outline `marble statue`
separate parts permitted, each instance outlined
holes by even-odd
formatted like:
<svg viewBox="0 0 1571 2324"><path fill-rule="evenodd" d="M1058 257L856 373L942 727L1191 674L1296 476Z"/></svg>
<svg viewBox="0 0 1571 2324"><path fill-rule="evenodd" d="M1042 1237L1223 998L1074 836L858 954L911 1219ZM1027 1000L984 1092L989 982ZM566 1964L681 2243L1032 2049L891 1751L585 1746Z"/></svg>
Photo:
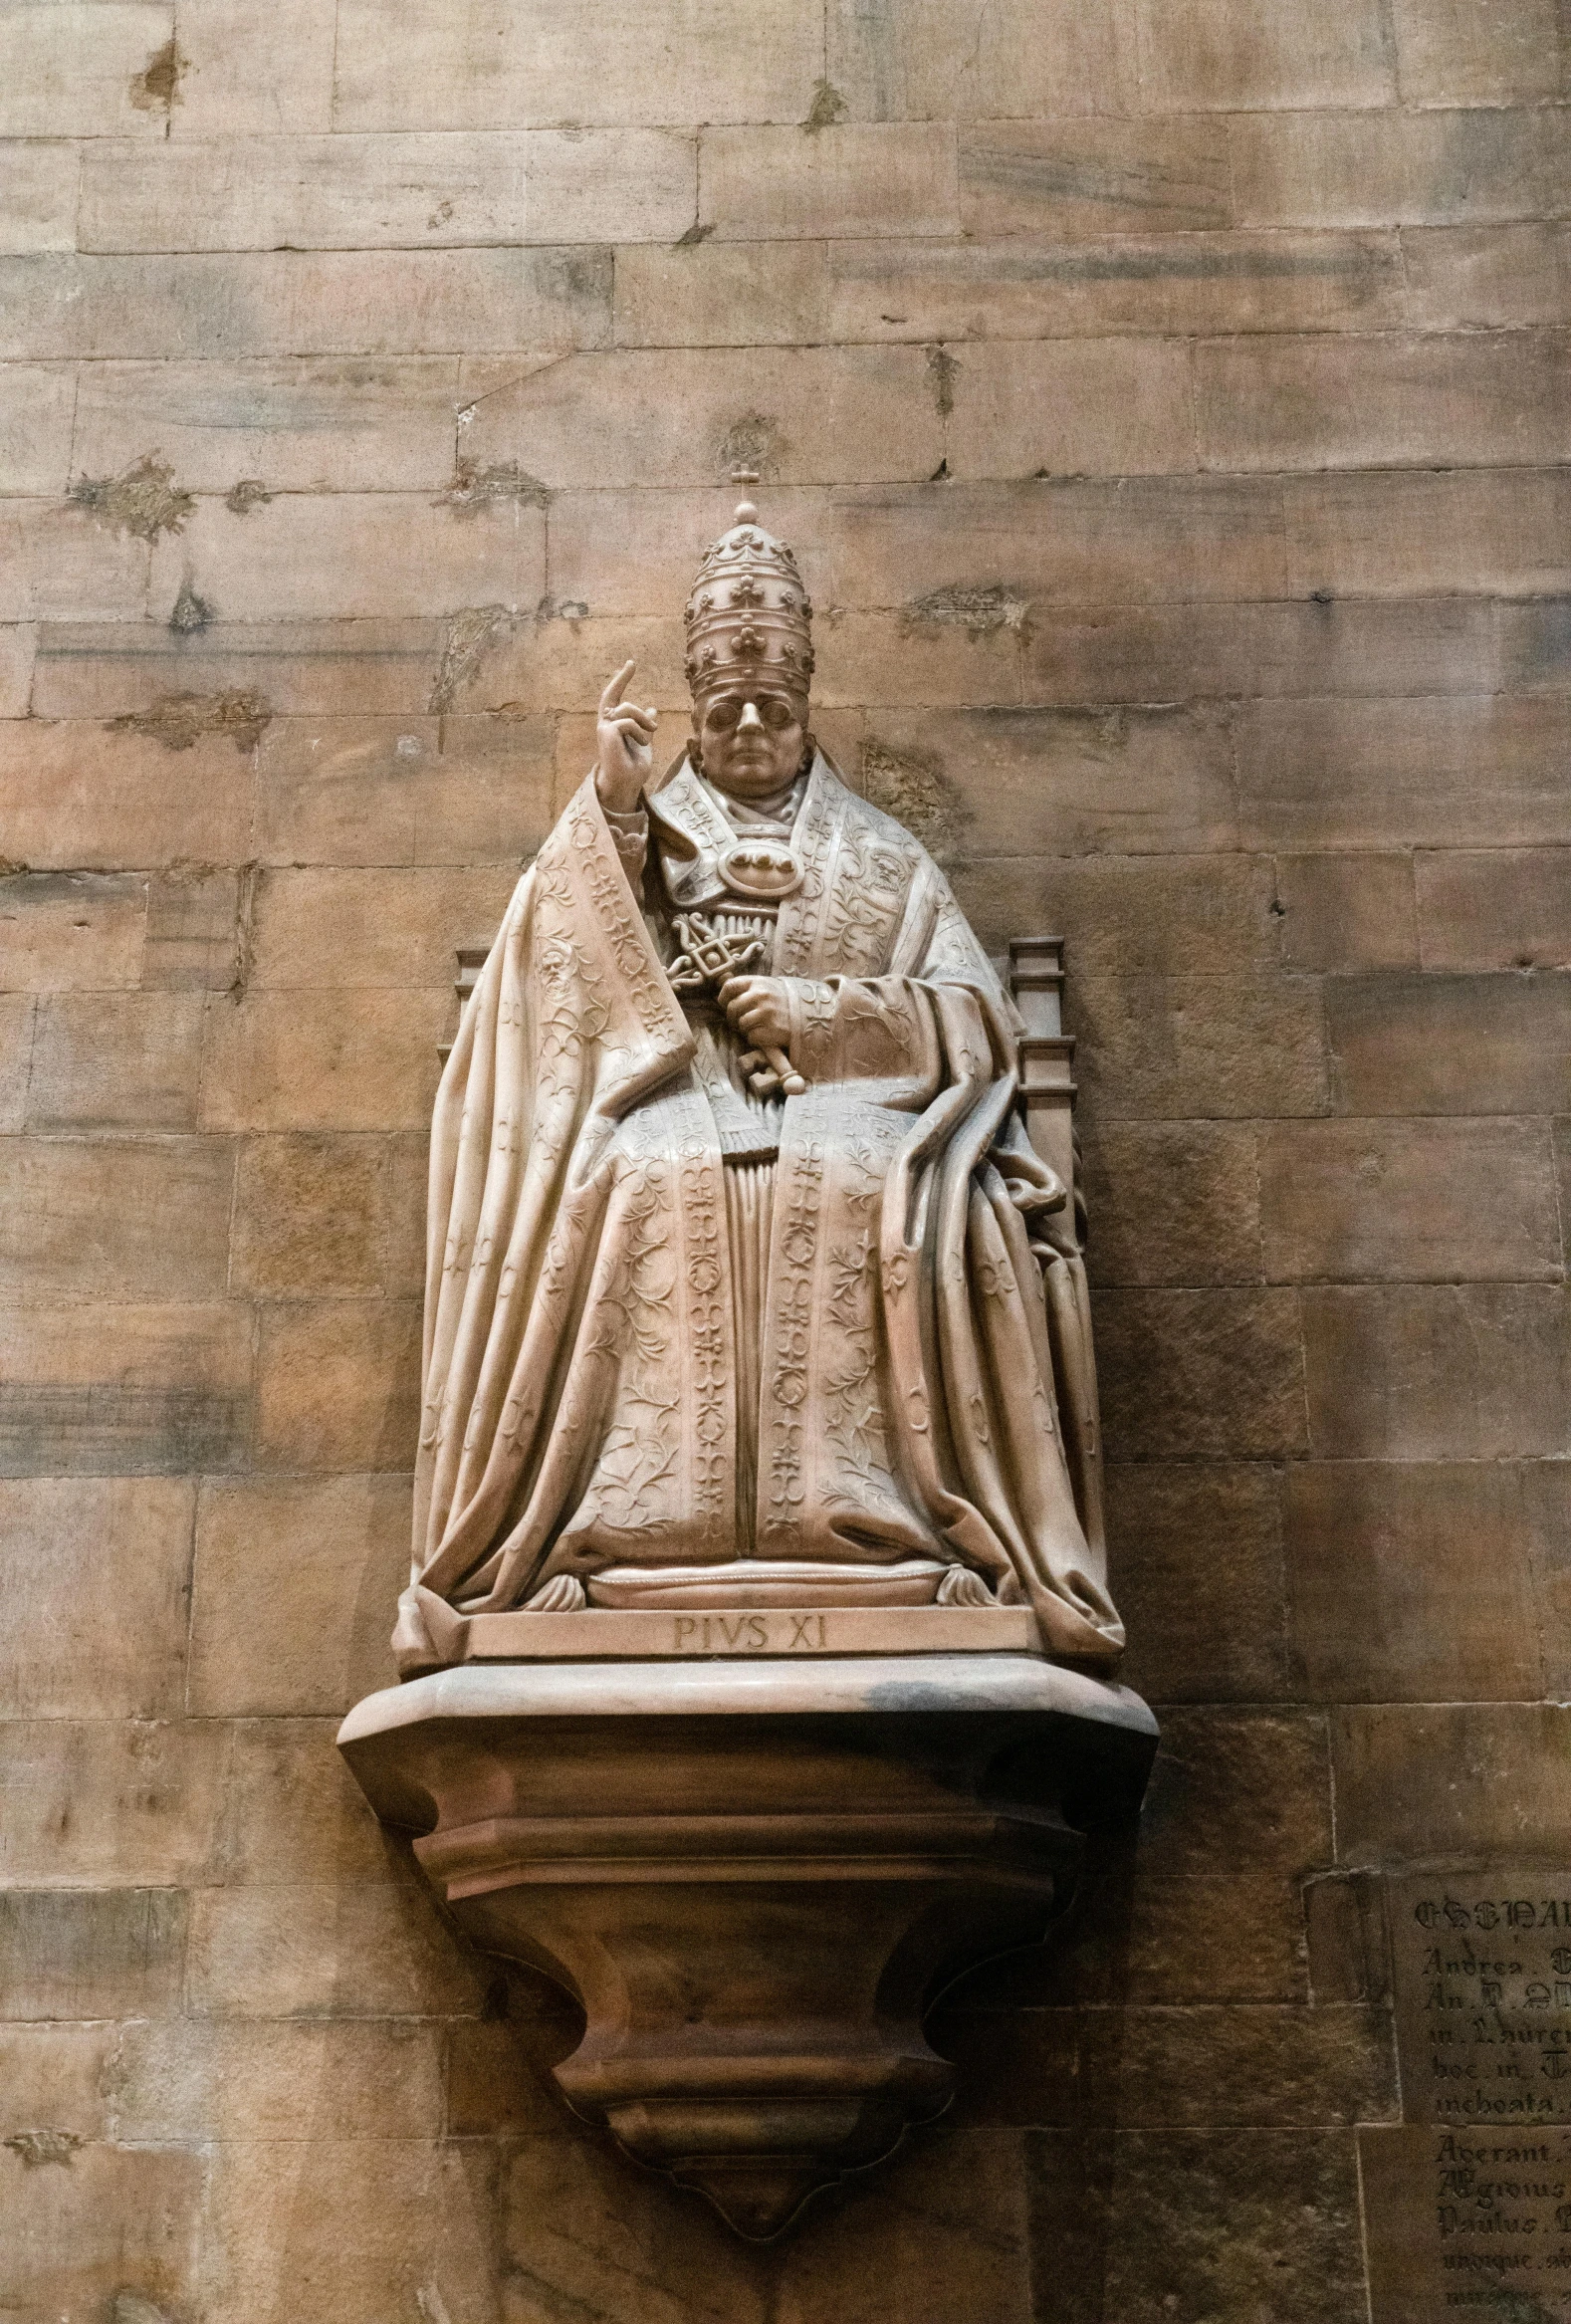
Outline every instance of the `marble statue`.
<svg viewBox="0 0 1571 2324"><path fill-rule="evenodd" d="M1091 1357L1082 1296L1062 1281L1077 1253L1063 1183L1031 1147L1018 1109L1017 1016L939 868L906 829L848 789L809 732L810 608L791 553L745 502L703 560L685 613L694 729L683 756L657 780L654 712L631 699L628 662L600 698L595 765L520 882L462 1021L435 1108L413 1576L394 1641L406 1675L442 1665L441 1618L525 1612L550 1656L554 1617L617 1609L1010 1607L1028 1614L1033 1651L1096 1673L1116 1663L1124 1636L1106 1587L1096 1463L1074 1420Z"/></svg>
<svg viewBox="0 0 1571 2324"><path fill-rule="evenodd" d="M475 1945L553 1976L583 2010L582 2040L552 2072L571 2108L755 2239L779 2234L813 2193L874 2162L950 2101L957 2073L924 2037L927 2000L968 1965L1047 1934L1073 1902L1088 1833L1136 1815L1158 1739L1149 1709L1108 1675L1123 1635L1105 1586L1094 1369L1074 1216L1068 1040L1057 1021L1057 946L1017 939L1008 997L934 862L908 832L845 786L809 732L810 609L792 557L746 502L703 561L686 612L694 732L681 759L656 780L654 711L632 700L630 662L604 688L593 768L522 880L466 1004L435 1108L414 1565L394 1639L401 1680L355 1706L337 1740L354 1777Z"/></svg>

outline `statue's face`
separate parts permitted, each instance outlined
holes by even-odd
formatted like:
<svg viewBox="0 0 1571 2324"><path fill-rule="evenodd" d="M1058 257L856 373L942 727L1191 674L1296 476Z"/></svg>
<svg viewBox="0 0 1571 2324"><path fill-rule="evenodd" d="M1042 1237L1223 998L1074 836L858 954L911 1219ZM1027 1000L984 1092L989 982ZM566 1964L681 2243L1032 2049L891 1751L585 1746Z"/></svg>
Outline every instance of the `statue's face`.
<svg viewBox="0 0 1571 2324"><path fill-rule="evenodd" d="M695 704L694 725L705 776L728 794L739 799L769 799L792 782L801 765L805 748L806 699L773 683L761 675L721 687Z"/></svg>

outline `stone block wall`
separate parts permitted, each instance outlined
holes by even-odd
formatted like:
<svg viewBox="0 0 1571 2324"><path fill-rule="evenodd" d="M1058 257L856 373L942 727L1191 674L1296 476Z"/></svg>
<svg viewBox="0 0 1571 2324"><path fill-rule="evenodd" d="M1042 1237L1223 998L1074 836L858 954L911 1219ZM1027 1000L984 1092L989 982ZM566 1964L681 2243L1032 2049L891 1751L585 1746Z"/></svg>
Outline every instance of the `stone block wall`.
<svg viewBox="0 0 1571 2324"><path fill-rule="evenodd" d="M9 0L0 36L0 1533L6 1810L0 1828L0 2310L34 2324L1357 2324L1385 2225L1360 2210L1403 2106L1386 1963L1385 1876L1420 1862L1530 1864L1565 1847L1571 1419L1565 1277L1571 693L1568 34L1552 0ZM454 974L585 767L597 688L624 652L680 730L679 604L744 470L803 561L819 615L819 735L852 777L931 839L990 944L1045 930L1068 938L1121 1605L1166 1741L1139 1843L1103 1852L1072 1944L981 1973L945 2004L935 2036L967 2069L956 2113L762 2252L611 2156L553 2100L545 2070L574 2039L566 2004L469 1955L336 1766L336 1718L387 1675L415 1429L424 1134Z"/></svg>

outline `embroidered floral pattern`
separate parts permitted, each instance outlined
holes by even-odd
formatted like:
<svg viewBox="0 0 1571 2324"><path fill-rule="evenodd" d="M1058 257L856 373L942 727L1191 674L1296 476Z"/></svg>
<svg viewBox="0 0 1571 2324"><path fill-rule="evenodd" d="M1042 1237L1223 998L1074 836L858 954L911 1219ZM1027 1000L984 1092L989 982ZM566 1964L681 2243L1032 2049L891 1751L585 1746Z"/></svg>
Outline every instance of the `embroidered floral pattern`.
<svg viewBox="0 0 1571 2324"><path fill-rule="evenodd" d="M810 972L817 947L819 909L825 895L834 835L834 802L828 784L820 779L809 786L808 796L792 832L792 848L803 867L802 884L783 908L777 941L776 973L783 976L805 976Z"/></svg>
<svg viewBox="0 0 1571 2324"><path fill-rule="evenodd" d="M823 1138L810 1136L798 1150L790 1174L786 1222L779 1242L779 1280L771 1274L775 1295L773 1399L770 1506L764 1531L776 1537L796 1532L805 1493L802 1477L802 1408L806 1400L813 1317L812 1279L824 1168Z"/></svg>
<svg viewBox="0 0 1571 2324"><path fill-rule="evenodd" d="M877 1222L887 1158L869 1138L851 1137L842 1150L838 1193L855 1231L850 1240L832 1245L827 1255L830 1289L824 1308L834 1324L834 1360L823 1378L825 1429L839 1482L847 1495L870 1512L882 1512L898 1521L902 1513L891 1471L879 1386L875 1314L878 1268Z"/></svg>
<svg viewBox="0 0 1571 2324"><path fill-rule="evenodd" d="M625 883L606 860L599 844L599 828L581 802L575 802L567 816L569 834L583 857L581 869L597 919L629 991L635 1011L646 1032L657 1034L670 1029L671 1001L662 981L654 975L648 947L624 902Z"/></svg>
<svg viewBox="0 0 1571 2324"><path fill-rule="evenodd" d="M895 849L878 841L855 813L847 816L836 875L824 920L822 943L824 958L831 958L840 974L853 977L875 977L885 968L914 862L905 862Z"/></svg>
<svg viewBox="0 0 1571 2324"><path fill-rule="evenodd" d="M728 1389L723 1299L722 1221L715 1169L709 1145L702 1137L688 1136L680 1145L680 1189L687 1247L685 1276L687 1333L697 1410L693 1421L695 1513L713 1520L723 1515Z"/></svg>
<svg viewBox="0 0 1571 2324"><path fill-rule="evenodd" d="M678 1396L665 1394L672 1334L675 1272L666 1227L666 1174L663 1164L652 1160L639 1166L630 1181L620 1211L616 1263L611 1281L604 1287L586 1352L611 1363L625 1378L617 1409L638 1417L613 1425L605 1434L595 1473L595 1495L606 1520L617 1526L649 1525L669 1515L668 1496L658 1490L676 1471L679 1451Z"/></svg>

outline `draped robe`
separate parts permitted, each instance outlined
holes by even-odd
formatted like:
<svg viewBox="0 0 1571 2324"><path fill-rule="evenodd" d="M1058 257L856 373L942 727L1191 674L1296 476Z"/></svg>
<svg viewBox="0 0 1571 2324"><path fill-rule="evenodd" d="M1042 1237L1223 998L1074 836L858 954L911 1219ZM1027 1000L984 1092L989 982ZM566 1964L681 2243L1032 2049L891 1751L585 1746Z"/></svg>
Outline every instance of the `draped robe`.
<svg viewBox="0 0 1571 2324"><path fill-rule="evenodd" d="M414 1581L470 1614L521 1607L557 1576L786 1559L873 1568L924 1558L980 1574L997 1601L1031 1607L1045 1652L1106 1669L1124 1637L1069 1484L1032 1221L1062 1202L1063 1189L1026 1141L1016 1105L1015 1015L936 865L901 826L847 790L818 755L790 835L804 877L781 905L759 972L787 981L791 1061L808 1088L770 1110L765 1145L777 1142L755 1255L731 1184L748 1127L722 1078L726 1047L671 988L672 915L713 889L716 856L735 835L708 790L685 764L655 797L649 866L637 893L635 856L585 782L520 882L463 1019L436 1100L430 1169L422 1430L416 1474ZM419 1602L406 1592L399 1628L408 1656L420 1656Z"/></svg>

